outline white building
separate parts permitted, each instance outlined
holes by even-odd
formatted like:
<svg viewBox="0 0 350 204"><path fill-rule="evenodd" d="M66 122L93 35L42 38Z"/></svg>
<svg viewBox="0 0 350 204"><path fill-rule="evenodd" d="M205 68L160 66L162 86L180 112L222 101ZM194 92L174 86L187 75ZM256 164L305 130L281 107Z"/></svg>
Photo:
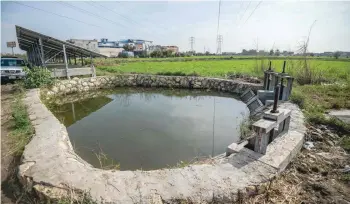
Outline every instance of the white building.
<svg viewBox="0 0 350 204"><path fill-rule="evenodd" d="M91 40L79 39L70 39L66 41L68 42L78 46L95 52L99 53L98 42L96 39Z"/></svg>

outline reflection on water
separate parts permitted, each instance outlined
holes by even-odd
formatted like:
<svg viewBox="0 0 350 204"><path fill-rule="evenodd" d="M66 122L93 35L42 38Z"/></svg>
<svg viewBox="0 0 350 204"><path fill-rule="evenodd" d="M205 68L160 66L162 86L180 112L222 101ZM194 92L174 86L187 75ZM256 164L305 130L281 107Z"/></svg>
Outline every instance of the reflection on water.
<svg viewBox="0 0 350 204"><path fill-rule="evenodd" d="M226 147L231 143L239 140L239 125L244 115L248 115L248 111L244 103L234 98L229 94L210 92L183 90L143 89L118 88L114 93L80 101L56 106L51 109L58 119L62 121L66 126L71 140L78 154L87 161L97 167L99 163L94 152L98 152L100 148L111 158L120 163L121 169L142 169L147 170L167 167L176 165L180 161L191 161L194 157L213 156L224 152ZM215 117L214 114L214 100L215 102ZM215 131L213 136L213 127Z"/></svg>

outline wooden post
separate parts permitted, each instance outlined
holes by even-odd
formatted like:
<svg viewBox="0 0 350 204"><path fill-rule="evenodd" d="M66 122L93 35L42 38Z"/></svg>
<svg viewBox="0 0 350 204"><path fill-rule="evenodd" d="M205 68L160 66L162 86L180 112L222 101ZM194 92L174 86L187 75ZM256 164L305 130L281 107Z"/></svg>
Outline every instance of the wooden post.
<svg viewBox="0 0 350 204"><path fill-rule="evenodd" d="M41 62L43 67L47 67L45 65L44 52L42 40L41 36L39 39L40 52L42 53L40 53L41 55L40 54Z"/></svg>
<svg viewBox="0 0 350 204"><path fill-rule="evenodd" d="M66 74L68 79L70 79L68 66L67 58L65 45L63 43L63 50L64 56L64 60L66 68Z"/></svg>

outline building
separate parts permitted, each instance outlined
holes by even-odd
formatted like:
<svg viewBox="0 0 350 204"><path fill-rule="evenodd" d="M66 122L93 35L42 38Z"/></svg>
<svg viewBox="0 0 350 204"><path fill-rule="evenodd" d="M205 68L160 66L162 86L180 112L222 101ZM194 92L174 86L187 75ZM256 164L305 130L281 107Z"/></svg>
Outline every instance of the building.
<svg viewBox="0 0 350 204"><path fill-rule="evenodd" d="M170 50L174 53L180 52L179 51L179 50L178 46L170 45L172 46L162 46L162 49L165 50Z"/></svg>
<svg viewBox="0 0 350 204"><path fill-rule="evenodd" d="M137 53L141 53L148 50L150 45L151 45L152 41L149 41L137 39L128 39L116 41L108 41L108 39L107 38L103 38L99 43L98 41L98 47L100 51L100 53L102 53L110 57L116 57L124 50L123 46L128 45L134 47L134 52Z"/></svg>
<svg viewBox="0 0 350 204"><path fill-rule="evenodd" d="M123 48L119 48L107 47L100 47L99 49L99 53L104 55L108 57L118 57L119 55L120 52L121 54L124 50Z"/></svg>
<svg viewBox="0 0 350 204"><path fill-rule="evenodd" d="M134 47L134 51L138 52L141 51L147 51L151 45L152 43L152 41L143 40L139 39L125 39L127 40L122 40L118 41L119 45L122 47L126 45L129 45Z"/></svg>
<svg viewBox="0 0 350 204"><path fill-rule="evenodd" d="M105 55L109 57L118 57L120 52L121 53L124 49L123 50L123 46L120 45L118 41L108 41L108 39L106 38L102 38L100 42L98 42L98 48L101 54L103 53Z"/></svg>
<svg viewBox="0 0 350 204"><path fill-rule="evenodd" d="M98 47L100 48L104 47L109 48L121 48L124 47L120 45L118 41L108 41L108 39L106 38L102 38L100 42L98 42Z"/></svg>
<svg viewBox="0 0 350 204"><path fill-rule="evenodd" d="M162 46L160 45L153 45L149 46L148 52L149 50L149 52L160 51L162 50Z"/></svg>
<svg viewBox="0 0 350 204"><path fill-rule="evenodd" d="M95 39L91 40L81 39L70 39L66 41L75 45L92 51L99 53L98 45L98 41Z"/></svg>

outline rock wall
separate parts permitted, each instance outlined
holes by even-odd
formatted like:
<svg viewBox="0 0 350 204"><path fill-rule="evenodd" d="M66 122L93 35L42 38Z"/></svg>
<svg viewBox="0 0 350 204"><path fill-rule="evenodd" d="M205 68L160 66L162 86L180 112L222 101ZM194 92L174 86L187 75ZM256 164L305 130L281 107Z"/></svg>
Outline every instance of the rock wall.
<svg viewBox="0 0 350 204"><path fill-rule="evenodd" d="M230 80L214 78L183 76L168 76L154 75L132 74L124 74L126 75L106 76L87 78L75 78L71 80L58 81L54 86L49 89L47 93L48 96L55 95L63 95L77 92L90 91L90 90L103 89L126 86L160 87L175 88L184 88L207 89L211 89L221 91L226 91L239 94L243 93L246 89L250 88L254 91L262 88L262 84L258 84L240 81L241 80Z"/></svg>

